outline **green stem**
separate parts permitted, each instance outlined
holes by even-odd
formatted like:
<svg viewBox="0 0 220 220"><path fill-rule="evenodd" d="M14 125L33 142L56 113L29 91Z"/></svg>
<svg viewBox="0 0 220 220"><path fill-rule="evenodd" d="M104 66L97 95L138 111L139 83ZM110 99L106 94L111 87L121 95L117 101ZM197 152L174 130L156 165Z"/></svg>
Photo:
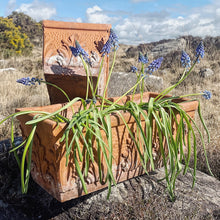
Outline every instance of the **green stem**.
<svg viewBox="0 0 220 220"><path fill-rule="evenodd" d="M122 98L123 100L123 96L124 97L138 85L142 80L145 76L141 77L142 78L138 81L137 82L137 83L126 92L113 103L112 103L111 107L112 107L118 103Z"/></svg>
<svg viewBox="0 0 220 220"><path fill-rule="evenodd" d="M94 94L96 94L98 87L99 82L102 70L104 61L104 57L103 55L101 62L100 69L99 67L99 72L97 80L97 83L95 89Z"/></svg>
<svg viewBox="0 0 220 220"><path fill-rule="evenodd" d="M161 99L175 88L181 83L185 80L192 71L196 64L198 60L198 58L197 58L187 73L186 72L187 69L185 69L185 70L182 77L181 78L177 83L167 88L160 93L155 99L155 102L157 99L157 101Z"/></svg>
<svg viewBox="0 0 220 220"><path fill-rule="evenodd" d="M39 81L41 82L49 85L54 87L59 90L64 94L68 101L69 103L71 101L69 97L65 91L56 85L52 83L45 81ZM71 108L72 112L74 115L74 110L72 105Z"/></svg>
<svg viewBox="0 0 220 220"><path fill-rule="evenodd" d="M86 99L88 99L88 97L89 87L90 87L92 94L93 98L94 96L93 86L90 80L90 75L88 69L88 67L84 59L83 58L83 57L80 53L80 57L83 63L84 68L86 73L87 79L87 88L86 95Z"/></svg>
<svg viewBox="0 0 220 220"><path fill-rule="evenodd" d="M111 76L114 66L116 58L116 51L115 49L114 54L113 60L112 64L108 77L105 87L102 99L102 102L101 109L103 109L104 103L104 98L105 98L108 86Z"/></svg>
<svg viewBox="0 0 220 220"><path fill-rule="evenodd" d="M59 90L64 94L68 101L70 101L70 99L66 92L62 89L54 84L50 83L46 81L41 81L39 82L44 83L54 87Z"/></svg>
<svg viewBox="0 0 220 220"><path fill-rule="evenodd" d="M203 95L203 93L193 93L195 94L191 94L179 96L179 98L181 98L193 96Z"/></svg>
<svg viewBox="0 0 220 220"><path fill-rule="evenodd" d="M142 103L143 98L143 94L144 82L144 78L142 78L140 85L139 83L140 89L140 94L141 98L140 102ZM143 76L144 74L144 65L142 62L141 73Z"/></svg>

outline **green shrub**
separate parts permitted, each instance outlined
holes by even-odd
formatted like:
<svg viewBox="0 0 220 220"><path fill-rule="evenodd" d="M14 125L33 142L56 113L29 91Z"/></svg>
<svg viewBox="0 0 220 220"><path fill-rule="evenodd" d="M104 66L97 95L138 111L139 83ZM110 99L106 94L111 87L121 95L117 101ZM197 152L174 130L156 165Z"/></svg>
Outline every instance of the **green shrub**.
<svg viewBox="0 0 220 220"><path fill-rule="evenodd" d="M28 37L25 33L21 33L20 29L22 29L20 27L16 27L12 19L4 18L0 17L0 52L4 58L7 58L13 55L29 55L33 48L33 46L30 41Z"/></svg>

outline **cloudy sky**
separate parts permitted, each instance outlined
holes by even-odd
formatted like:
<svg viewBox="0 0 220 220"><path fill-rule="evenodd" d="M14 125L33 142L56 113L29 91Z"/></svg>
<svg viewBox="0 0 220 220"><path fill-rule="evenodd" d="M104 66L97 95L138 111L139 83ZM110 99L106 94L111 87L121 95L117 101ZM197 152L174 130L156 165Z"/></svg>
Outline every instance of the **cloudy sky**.
<svg viewBox="0 0 220 220"><path fill-rule="evenodd" d="M23 12L38 21L45 19L79 22L94 23L110 23L119 37L121 43L130 44L135 44L144 43L166 39L175 38L182 35L207 36L220 36L220 0L105 0L34 0L0 0L0 16L7 16L13 11Z"/></svg>

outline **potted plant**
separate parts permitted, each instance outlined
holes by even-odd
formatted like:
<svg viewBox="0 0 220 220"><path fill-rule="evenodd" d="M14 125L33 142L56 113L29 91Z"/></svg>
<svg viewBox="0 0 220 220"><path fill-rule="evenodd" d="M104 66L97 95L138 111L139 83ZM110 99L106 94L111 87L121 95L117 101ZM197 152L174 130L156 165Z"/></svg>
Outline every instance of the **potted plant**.
<svg viewBox="0 0 220 220"><path fill-rule="evenodd" d="M177 83L165 89L160 93L143 92L143 79L159 68L164 58L155 59L145 70L144 65L149 62L147 56L140 53L139 58L142 67L139 73L136 67L131 67L137 76L137 83L120 97L107 98L106 94L108 85L115 62L118 45L118 38L112 29L108 38L101 51L103 60L113 49L114 53L113 60L102 96L96 94L102 71L100 69L96 85L94 85L90 72L90 62L88 53L83 49L77 40L74 47L69 47L74 57L81 57L87 79L86 98L77 97L70 99L65 91L55 85L50 84L63 92L67 99L67 103L38 107L17 109L15 113L2 120L0 124L11 118L12 126L11 138L13 149L11 150L14 154L21 169L21 185L23 194L27 192L30 173L35 181L61 202L107 187L110 195L112 185L141 174L146 173L159 167L164 166L168 192L171 200L175 200L175 181L180 172L186 173L189 169L189 164L192 148L194 152L193 185L195 181L196 169L196 139L195 130L197 130L202 141L206 160L209 168L203 137L194 119L195 112L198 108L199 116L209 139L209 133L201 114L199 101L194 96L201 95L207 99L211 98L211 93L207 91L196 94L184 95L176 97L168 95L171 91L188 77L199 59L204 56L204 47L202 41L197 47L195 60L191 67L190 58L186 52L182 53L181 61L184 68L182 76ZM18 147L14 147L13 122L16 117L20 120L24 142ZM38 83L48 83L41 79L33 78L22 78L17 82L27 85ZM16 150L21 147L25 148L21 160L17 155ZM135 94L138 86L140 87L140 94ZM126 95L132 91L133 95ZM192 99L186 99L193 95ZM184 169L181 162L185 164Z"/></svg>

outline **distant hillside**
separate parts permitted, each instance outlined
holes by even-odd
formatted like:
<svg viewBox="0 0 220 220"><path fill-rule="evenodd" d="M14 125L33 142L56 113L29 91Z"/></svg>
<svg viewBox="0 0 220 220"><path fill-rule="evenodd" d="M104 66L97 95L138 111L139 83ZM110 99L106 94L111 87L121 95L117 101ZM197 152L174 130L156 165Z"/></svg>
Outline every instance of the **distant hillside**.
<svg viewBox="0 0 220 220"><path fill-rule="evenodd" d="M42 37L43 33L42 28L42 24L38 22L35 22L32 18L27 15L23 14L25 13L12 12L12 14L7 17L0 17L0 57L5 59L13 56L22 55L27 56L31 53L34 46L42 46Z"/></svg>
<svg viewBox="0 0 220 220"><path fill-rule="evenodd" d="M130 65L137 65L139 51L145 54L147 53L150 61L159 57L163 55L164 59L161 69L165 69L169 68L172 73L177 67L180 67L180 58L182 50L185 50L192 58L199 41L203 40L205 48L205 55L204 60L208 62L208 66L210 66L215 69L220 67L220 36L216 37L207 37L203 39L199 37L187 36L182 36L177 39L173 39L163 40L156 42L141 44L137 46L125 45L120 45L117 55L117 60L115 66L115 71L123 71L130 72Z"/></svg>
<svg viewBox="0 0 220 220"><path fill-rule="evenodd" d="M6 18L12 19L16 27L20 27L21 28L20 31L28 36L30 40L34 45L38 45L38 47L41 42L42 44L42 35L43 33L42 28L42 24L41 22L37 22L34 20L29 16L23 13L19 13L15 11L13 13Z"/></svg>

